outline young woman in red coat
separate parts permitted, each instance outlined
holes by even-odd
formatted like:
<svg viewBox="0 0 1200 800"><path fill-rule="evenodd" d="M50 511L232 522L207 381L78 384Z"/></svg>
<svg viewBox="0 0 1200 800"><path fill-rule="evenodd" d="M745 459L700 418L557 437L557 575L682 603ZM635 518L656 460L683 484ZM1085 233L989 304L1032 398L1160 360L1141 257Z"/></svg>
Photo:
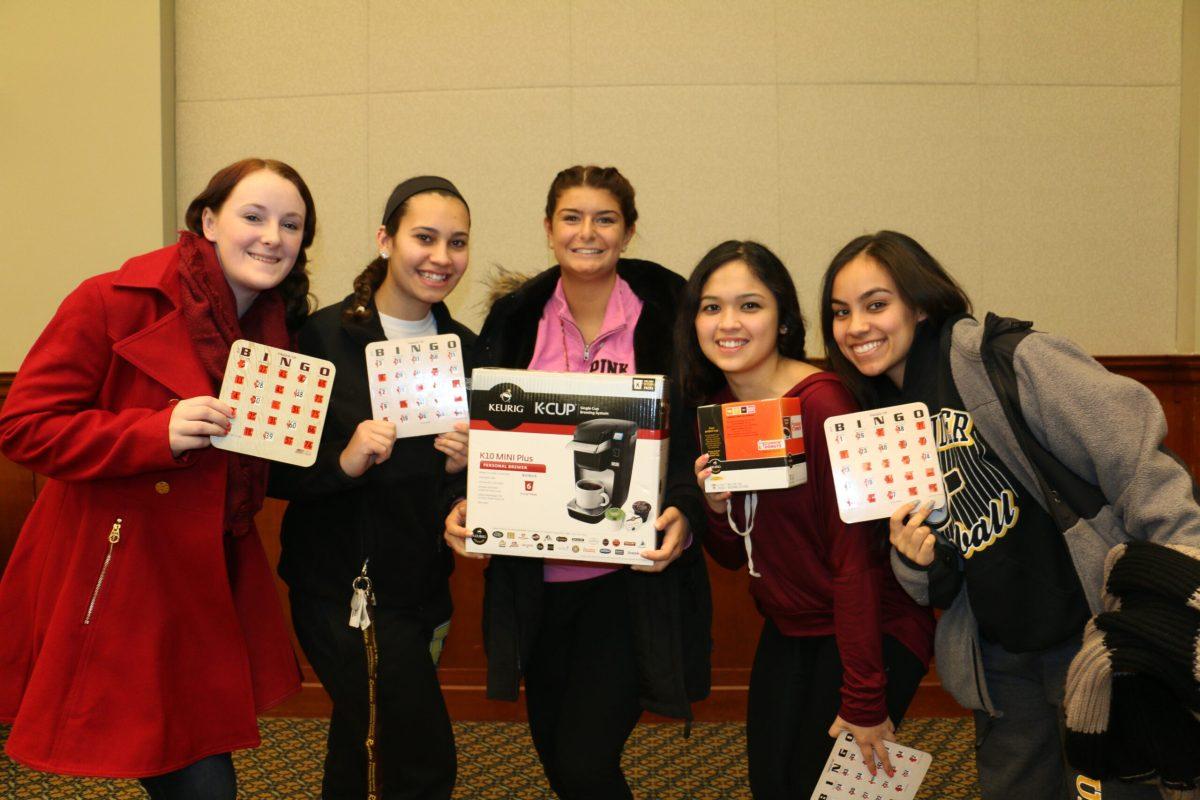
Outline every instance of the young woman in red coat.
<svg viewBox="0 0 1200 800"><path fill-rule="evenodd" d="M800 397L808 480L790 489L752 493L706 494L709 517L708 551L720 564L733 569L749 563L751 595L765 619L751 674L747 715L749 778L755 800L808 797L817 781L836 734L851 731L869 764L872 754L882 760L887 774L893 773L883 742L890 739L929 664L932 644L933 618L905 594L891 573L882 536L871 524L844 524L839 516L823 430L825 418L858 410L851 396L834 375L804 362L805 330L794 286L786 268L770 250L755 242L728 241L712 249L699 263L687 284L676 330L681 389L686 401L723 403L790 396ZM701 488L711 471L703 454L694 465Z"/></svg>
<svg viewBox="0 0 1200 800"><path fill-rule="evenodd" d="M246 159L220 170L189 206L178 244L128 260L119 270L88 279L69 295L25 359L0 414L0 448L10 459L48 477L19 537L0 584L0 717L13 725L6 749L11 758L36 769L69 774L140 779L152 798L234 799L237 790L230 751L259 745L256 713L299 690L299 675L270 570L252 521L265 493L266 462L209 447L210 437L228 431L233 410L216 398L231 342L241 337L283 348L308 312L306 254L317 223L311 193L293 168L277 161Z"/></svg>

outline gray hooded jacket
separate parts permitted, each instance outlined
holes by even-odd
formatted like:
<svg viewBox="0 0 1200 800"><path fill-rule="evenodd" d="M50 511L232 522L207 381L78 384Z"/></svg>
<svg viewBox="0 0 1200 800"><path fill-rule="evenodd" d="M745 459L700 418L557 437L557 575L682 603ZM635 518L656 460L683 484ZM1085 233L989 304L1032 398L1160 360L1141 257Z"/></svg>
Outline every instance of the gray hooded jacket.
<svg viewBox="0 0 1200 800"><path fill-rule="evenodd" d="M1035 331L1020 341L1012 356L1022 413L1036 440L1076 475L1099 487L1107 501L1093 517L1080 519L1063 534L1093 615L1103 611L1101 600L1104 558L1112 546L1133 539L1200 546L1200 508L1193 499L1193 483L1187 471L1161 447L1167 424L1157 398L1139 382L1111 373L1070 341ZM1040 505L1048 506L1033 470L1009 424L980 354L985 325L968 317L953 324L948 364L955 387L986 442ZM936 666L944 688L963 706L996 715L984 678L978 626L969 603L965 583L939 621L935 641ZM919 603L929 605L929 573L906 564L893 548L892 565L901 585Z"/></svg>

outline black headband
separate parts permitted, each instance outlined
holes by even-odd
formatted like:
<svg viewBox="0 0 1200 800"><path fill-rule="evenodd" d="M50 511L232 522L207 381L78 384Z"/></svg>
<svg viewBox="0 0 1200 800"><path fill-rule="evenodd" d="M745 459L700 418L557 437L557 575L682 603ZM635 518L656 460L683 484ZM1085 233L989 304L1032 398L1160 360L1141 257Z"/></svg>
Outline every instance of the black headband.
<svg viewBox="0 0 1200 800"><path fill-rule="evenodd" d="M436 176L420 176L408 179L397 185L392 192L386 204L381 224L386 225L390 218L401 205L413 196L430 191L439 191L447 193L459 199L465 206L469 207L465 199L453 183L444 178Z"/></svg>

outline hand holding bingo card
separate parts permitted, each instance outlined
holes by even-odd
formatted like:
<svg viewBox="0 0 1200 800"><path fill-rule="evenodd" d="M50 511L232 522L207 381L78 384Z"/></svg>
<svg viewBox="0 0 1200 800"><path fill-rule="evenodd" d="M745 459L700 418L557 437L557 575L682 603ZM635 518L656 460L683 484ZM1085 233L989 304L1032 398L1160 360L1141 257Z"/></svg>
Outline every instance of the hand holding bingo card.
<svg viewBox="0 0 1200 800"><path fill-rule="evenodd" d="M841 520L850 523L889 517L901 505L933 499L935 508L943 508L947 500L938 459L933 421L924 403L913 403L874 410L830 417L825 420L824 427Z"/></svg>
<svg viewBox="0 0 1200 800"><path fill-rule="evenodd" d="M237 340L232 345L221 388L219 399L231 406L235 411L230 432L222 437L211 437L212 444L217 448L300 466L311 466L315 461L326 417L336 368L332 362L244 340Z"/></svg>
<svg viewBox="0 0 1200 800"><path fill-rule="evenodd" d="M864 760L861 750L850 733L844 731L834 742L832 750L809 800L913 800L931 764L931 754L892 742L884 742L894 771L890 777L885 773L879 760L875 760L876 771L873 776Z"/></svg>
<svg viewBox="0 0 1200 800"><path fill-rule="evenodd" d="M455 333L434 336L380 341L368 344L365 349L366 365L372 399L372 415L375 420L394 422L396 428L396 438L402 438L440 433L452 430L455 422L469 420L467 397L468 388L460 339Z"/></svg>

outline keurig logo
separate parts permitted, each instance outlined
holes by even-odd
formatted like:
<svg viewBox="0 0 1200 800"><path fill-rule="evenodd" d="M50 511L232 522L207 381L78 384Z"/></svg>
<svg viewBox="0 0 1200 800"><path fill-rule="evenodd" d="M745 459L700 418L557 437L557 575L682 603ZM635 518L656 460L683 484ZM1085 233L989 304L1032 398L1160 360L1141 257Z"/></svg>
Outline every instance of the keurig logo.
<svg viewBox="0 0 1200 800"><path fill-rule="evenodd" d="M480 545L485 544L488 538L487 531L483 528L477 528L473 529L471 538L474 543Z"/></svg>
<svg viewBox="0 0 1200 800"><path fill-rule="evenodd" d="M512 430L531 415L536 418L572 417L578 409L578 404L564 399L556 398L541 400L530 400L522 389L514 384L504 383L496 386L487 392L485 420L498 430Z"/></svg>
<svg viewBox="0 0 1200 800"><path fill-rule="evenodd" d="M523 389L507 382L496 386L487 392L486 398L484 419L494 427L500 430L511 430L519 425L526 408Z"/></svg>

